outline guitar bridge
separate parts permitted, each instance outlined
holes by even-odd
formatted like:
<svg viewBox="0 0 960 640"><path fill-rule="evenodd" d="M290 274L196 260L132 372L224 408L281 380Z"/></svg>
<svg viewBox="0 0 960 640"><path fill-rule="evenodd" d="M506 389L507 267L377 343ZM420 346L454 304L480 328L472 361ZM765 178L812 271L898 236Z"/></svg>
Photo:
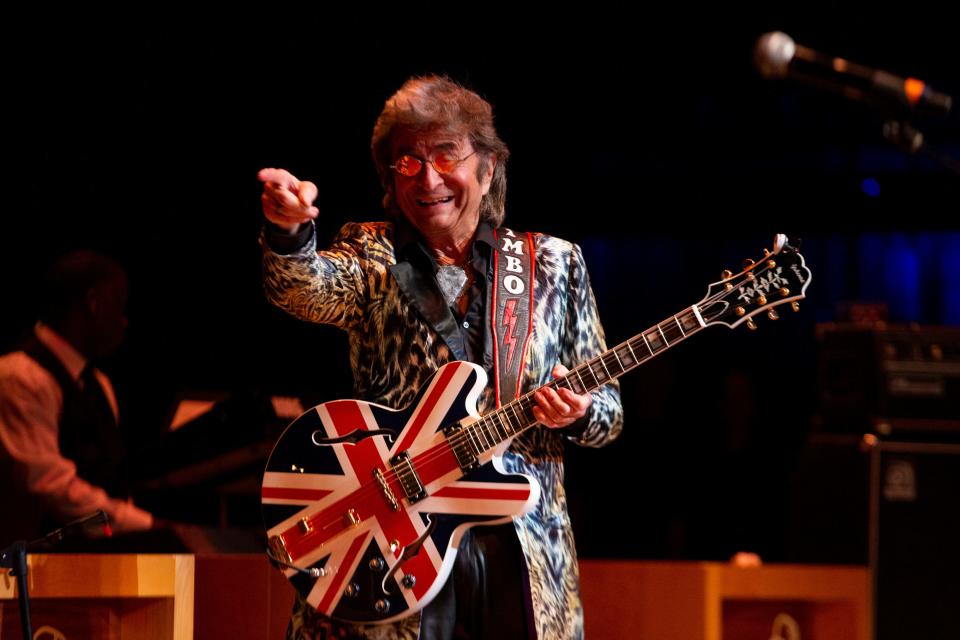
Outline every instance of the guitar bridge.
<svg viewBox="0 0 960 640"><path fill-rule="evenodd" d="M399 504L387 481L380 470L381 469L374 468L373 474L385 499L393 511L399 511Z"/></svg>

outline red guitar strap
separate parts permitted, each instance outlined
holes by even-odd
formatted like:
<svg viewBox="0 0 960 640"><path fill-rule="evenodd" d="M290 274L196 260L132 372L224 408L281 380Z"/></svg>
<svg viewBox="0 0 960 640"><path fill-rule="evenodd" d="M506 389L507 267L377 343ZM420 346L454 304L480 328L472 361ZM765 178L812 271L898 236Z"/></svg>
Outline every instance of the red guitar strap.
<svg viewBox="0 0 960 640"><path fill-rule="evenodd" d="M494 284L491 301L491 334L493 338L493 355L496 402L498 407L519 397L525 357L532 329L533 291L535 254L533 236L529 233L518 235L506 228L494 229L495 246L494 251Z"/></svg>

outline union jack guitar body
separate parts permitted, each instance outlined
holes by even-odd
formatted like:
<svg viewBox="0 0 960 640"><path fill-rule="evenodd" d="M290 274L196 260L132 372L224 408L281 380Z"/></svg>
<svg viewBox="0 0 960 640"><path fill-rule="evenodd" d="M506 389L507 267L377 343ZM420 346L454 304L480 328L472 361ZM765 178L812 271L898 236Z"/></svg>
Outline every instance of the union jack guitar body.
<svg viewBox="0 0 960 640"><path fill-rule="evenodd" d="M531 392L481 417L475 405L488 380L481 366L454 361L437 370L410 406L398 411L363 401L341 400L324 403L304 413L286 429L271 454L263 479L262 499L270 556L300 593L322 614L348 622L377 623L401 618L422 609L439 591L452 570L459 542L469 526L505 522L530 510L539 501L540 487L531 477L503 473L499 455L516 435L535 425ZM577 393L588 392L636 367L707 326L718 324L733 328L763 312L775 317L774 307L802 299L811 277L801 255L778 236L774 249L756 263L711 285L706 296L699 302L576 368L549 386L565 386Z"/></svg>

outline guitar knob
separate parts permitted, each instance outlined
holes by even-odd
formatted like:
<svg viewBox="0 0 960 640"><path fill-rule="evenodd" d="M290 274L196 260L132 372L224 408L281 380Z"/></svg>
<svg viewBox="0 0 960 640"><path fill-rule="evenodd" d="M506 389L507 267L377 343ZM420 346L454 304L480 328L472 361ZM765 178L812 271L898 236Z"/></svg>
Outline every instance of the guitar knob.
<svg viewBox="0 0 960 640"><path fill-rule="evenodd" d="M768 301L767 298L763 295L759 295L756 301L758 305L761 306L766 305Z"/></svg>
<svg viewBox="0 0 960 640"><path fill-rule="evenodd" d="M752 331L753 331L757 330L757 326L755 322L751 319L749 319L746 324L748 328Z"/></svg>
<svg viewBox="0 0 960 640"><path fill-rule="evenodd" d="M344 594L349 597L355 597L359 594L360 590L359 584L355 582L350 582L344 590Z"/></svg>
<svg viewBox="0 0 960 640"><path fill-rule="evenodd" d="M799 312L800 308L799 302L795 301L791 303L791 307L794 312Z"/></svg>
<svg viewBox="0 0 960 640"><path fill-rule="evenodd" d="M388 612L390 608L390 602L384 599L379 599L375 602L374 607L378 614L384 614Z"/></svg>
<svg viewBox="0 0 960 640"><path fill-rule="evenodd" d="M371 571L383 571L385 567L385 563L383 559L379 557L373 558L369 561L368 566Z"/></svg>
<svg viewBox="0 0 960 640"><path fill-rule="evenodd" d="M401 582L402 586L408 589L413 588L416 583L416 579L415 575L411 574L407 574L403 576Z"/></svg>
<svg viewBox="0 0 960 640"><path fill-rule="evenodd" d="M774 321L779 319L779 315L776 311L775 309L770 309L767 315L770 320L774 320Z"/></svg>

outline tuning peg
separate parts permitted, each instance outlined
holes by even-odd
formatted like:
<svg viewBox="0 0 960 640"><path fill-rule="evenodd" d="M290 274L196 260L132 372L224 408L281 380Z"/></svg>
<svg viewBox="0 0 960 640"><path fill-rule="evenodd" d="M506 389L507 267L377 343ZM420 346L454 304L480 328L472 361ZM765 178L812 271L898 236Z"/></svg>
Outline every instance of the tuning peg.
<svg viewBox="0 0 960 640"><path fill-rule="evenodd" d="M776 268L776 262L772 259L767 261L767 268L772 269Z"/></svg>
<svg viewBox="0 0 960 640"><path fill-rule="evenodd" d="M791 307L794 312L799 312L800 308L799 302L795 301L791 303Z"/></svg>
<svg viewBox="0 0 960 640"><path fill-rule="evenodd" d="M748 268L752 267L755 263L755 261L751 259L747 259L742 263L744 268Z"/></svg>
<svg viewBox="0 0 960 640"><path fill-rule="evenodd" d="M757 330L757 326L753 319L748 319L746 325L751 331L753 331Z"/></svg>
<svg viewBox="0 0 960 640"><path fill-rule="evenodd" d="M774 320L774 321L779 319L779 315L775 309L769 309L767 315L770 320Z"/></svg>
<svg viewBox="0 0 960 640"><path fill-rule="evenodd" d="M735 312L737 316L743 316L746 312L745 308L741 306L739 306L735 308Z"/></svg>
<svg viewBox="0 0 960 640"><path fill-rule="evenodd" d="M732 271L728 269L725 269L721 274L721 279L726 280L732 277L733 275Z"/></svg>
<svg viewBox="0 0 960 640"><path fill-rule="evenodd" d="M768 301L766 297L762 294L757 297L756 303L760 306L766 305Z"/></svg>
<svg viewBox="0 0 960 640"><path fill-rule="evenodd" d="M785 297L789 295L790 291L787 287L783 287L779 289L779 292L781 296Z"/></svg>

